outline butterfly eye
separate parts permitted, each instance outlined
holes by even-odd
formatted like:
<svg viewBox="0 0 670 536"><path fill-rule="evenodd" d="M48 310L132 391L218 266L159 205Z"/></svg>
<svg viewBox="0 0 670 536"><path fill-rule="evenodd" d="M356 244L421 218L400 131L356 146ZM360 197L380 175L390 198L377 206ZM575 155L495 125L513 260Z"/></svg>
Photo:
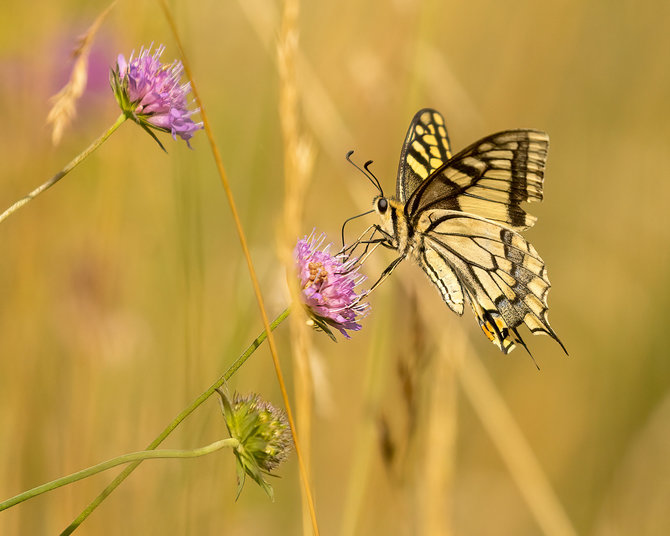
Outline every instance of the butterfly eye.
<svg viewBox="0 0 670 536"><path fill-rule="evenodd" d="M386 199L384 198L380 198L377 203L377 208L381 214L385 213L388 207L388 203Z"/></svg>

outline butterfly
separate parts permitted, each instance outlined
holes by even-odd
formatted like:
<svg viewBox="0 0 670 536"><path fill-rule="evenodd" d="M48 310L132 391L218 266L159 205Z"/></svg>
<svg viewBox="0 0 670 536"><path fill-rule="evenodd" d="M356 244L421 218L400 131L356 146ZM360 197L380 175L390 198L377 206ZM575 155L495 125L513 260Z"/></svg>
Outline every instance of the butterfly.
<svg viewBox="0 0 670 536"><path fill-rule="evenodd" d="M416 113L407 132L400 157L395 198L385 196L377 179L371 174L381 194L373 199L373 207L383 223L374 227L381 235L377 242L398 252L399 256L387 267L370 291L391 274L401 261L408 257L419 265L437 288L446 304L459 316L463 314L465 302L469 302L483 332L506 355L519 343L529 351L517 329L524 323L533 334L544 333L555 339L567 355L567 350L549 324L547 298L550 285L545 265L535 248L518 233L533 226L537 219L520 207L522 202L540 201L543 196L543 179L549 139L545 132L528 129L508 130L487 136L452 156L444 118L436 110L425 108Z"/></svg>

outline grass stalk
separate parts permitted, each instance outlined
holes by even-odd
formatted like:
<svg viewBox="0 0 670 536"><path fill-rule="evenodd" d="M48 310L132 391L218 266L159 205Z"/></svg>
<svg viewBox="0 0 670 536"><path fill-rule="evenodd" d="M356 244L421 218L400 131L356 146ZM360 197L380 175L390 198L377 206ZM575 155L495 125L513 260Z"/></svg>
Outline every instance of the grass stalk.
<svg viewBox="0 0 670 536"><path fill-rule="evenodd" d="M299 0L284 0L280 30L276 45L279 86L278 113L281 127L284 153L284 180L285 188L282 231L279 252L287 274L292 273L294 261L292 251L297 236L301 234L306 193L313 162L312 146L301 131L299 113L300 93L296 73L296 58L299 48L299 29L298 24L300 5ZM288 283L294 309L297 313L290 320L291 343L293 360L294 390L297 426L300 434L302 454L308 479L311 484L311 435L314 394L313 378L310 361L310 339L303 310L300 306L300 291L296 279L288 277ZM314 531L310 502L307 489L302 488L303 535L308 536Z"/></svg>
<svg viewBox="0 0 670 536"><path fill-rule="evenodd" d="M576 536L576 531L552 488L546 475L498 391L479 360L470 352L468 358L463 360L457 370L461 385L502 457L527 504L543 533L549 536Z"/></svg>
<svg viewBox="0 0 670 536"><path fill-rule="evenodd" d="M159 0L162 9L172 32L183 63L185 73L190 82L194 98L199 108L204 128L229 205L247 265L255 295L265 329L268 334L268 343L291 431L299 467L300 477L307 496L312 524L315 535L319 534L313 498L299 440L296 430L295 422L278 356L275 340L269 327L269 322L259 284L239 215L219 149L215 141L213 131L205 108L199 94L189 62L179 36L174 18L165 0Z"/></svg>

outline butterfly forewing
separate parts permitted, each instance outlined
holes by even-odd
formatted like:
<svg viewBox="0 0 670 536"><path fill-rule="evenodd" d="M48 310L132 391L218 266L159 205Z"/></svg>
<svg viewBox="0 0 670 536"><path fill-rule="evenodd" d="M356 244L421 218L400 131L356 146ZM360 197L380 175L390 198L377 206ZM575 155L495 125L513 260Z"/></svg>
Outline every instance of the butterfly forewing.
<svg viewBox="0 0 670 536"><path fill-rule="evenodd" d="M416 113L406 135L400 159L396 191L396 198L404 203L424 180L428 178L431 173L443 165L451 156L450 144L444 119L440 113L431 109L423 109Z"/></svg>
<svg viewBox="0 0 670 536"><path fill-rule="evenodd" d="M406 203L405 213L412 219L425 210L437 208L467 212L502 223L515 230L528 229L537 219L521 208L520 204L525 201L540 201L543 195L542 188L548 145L548 136L544 132L533 130L510 130L491 135L473 144L447 161L416 188Z"/></svg>

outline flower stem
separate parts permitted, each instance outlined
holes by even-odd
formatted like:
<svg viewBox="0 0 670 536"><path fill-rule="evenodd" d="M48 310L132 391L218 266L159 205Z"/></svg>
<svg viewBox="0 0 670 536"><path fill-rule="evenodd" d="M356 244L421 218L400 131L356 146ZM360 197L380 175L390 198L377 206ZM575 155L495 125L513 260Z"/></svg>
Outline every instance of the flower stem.
<svg viewBox="0 0 670 536"><path fill-rule="evenodd" d="M146 450L150 451L156 449L170 434L178 425L206 400L236 372L246 361L267 337L267 331L264 330L238 358L235 362L231 364L224 374L199 396L186 408L150 443ZM65 536L71 534L99 505L117 487L135 470L142 460L137 460L123 470L80 514L60 535ZM281 324L291 312L287 307L269 326L272 331Z"/></svg>
<svg viewBox="0 0 670 536"><path fill-rule="evenodd" d="M4 221L8 217L40 194L52 187L101 145L127 118L125 114L121 114L112 126L82 152L78 155L60 171L51 178L28 194L15 202L0 215L0 222Z"/></svg>
<svg viewBox="0 0 670 536"><path fill-rule="evenodd" d="M139 451L122 455L69 475L57 479L24 492L0 503L0 511L7 509L17 504L41 494L75 482L122 464L133 462L140 462L147 459L180 458L191 458L206 455L217 451L225 447L237 448L239 441L234 438L227 438L197 449L184 450L172 449Z"/></svg>

